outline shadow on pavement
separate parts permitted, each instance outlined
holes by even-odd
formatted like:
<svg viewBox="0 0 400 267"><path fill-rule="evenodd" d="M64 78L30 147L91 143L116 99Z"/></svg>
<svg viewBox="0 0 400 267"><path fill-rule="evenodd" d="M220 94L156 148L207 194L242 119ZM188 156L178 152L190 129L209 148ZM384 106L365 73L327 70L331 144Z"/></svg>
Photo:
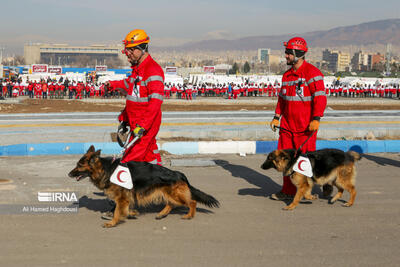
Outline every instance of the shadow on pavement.
<svg viewBox="0 0 400 267"><path fill-rule="evenodd" d="M90 198L85 195L86 196L82 196L79 200L79 208L86 208L89 210L90 210L98 212L104 212L109 211L113 208L109 200L105 198L103 199L94 199Z"/></svg>
<svg viewBox="0 0 400 267"><path fill-rule="evenodd" d="M269 177L262 174L252 169L245 166L232 164L227 161L223 160L215 160L215 163L219 166L230 172L233 177L241 178L245 180L249 183L254 185L259 188L247 188L239 189L238 194L240 195L244 195L261 196L265 197L277 192L281 189L281 185L278 184Z"/></svg>
<svg viewBox="0 0 400 267"><path fill-rule="evenodd" d="M254 185L260 188L247 188L239 189L238 192L239 195L243 195L262 196L266 197L271 195L271 194L279 192L282 186L271 179L271 178L260 173L252 169L241 165L237 165L231 164L227 161L223 160L215 160L215 163L230 172L234 178L235 177L241 178ZM320 187L321 186L314 186L312 190L312 194L317 194L320 198L329 200L330 196L324 196ZM287 201L283 201L287 204L291 203L291 200Z"/></svg>
<svg viewBox="0 0 400 267"><path fill-rule="evenodd" d="M399 160L395 160L387 158L375 156L374 155L362 154L361 156L371 161L373 161L380 165L384 166L389 165L397 167L400 167L400 162Z"/></svg>
<svg viewBox="0 0 400 267"><path fill-rule="evenodd" d="M350 150L360 153L361 157L363 157L371 161L373 161L382 166L391 165L396 167L400 167L400 160L395 160L377 156L372 155L368 154L364 154L364 152L362 148L358 145L353 145L355 146L350 147L349 151Z"/></svg>
<svg viewBox="0 0 400 267"><path fill-rule="evenodd" d="M138 210L140 214L149 213L158 213L163 209L165 205L150 205L152 206L144 207L137 207L137 211ZM188 208L186 207L184 207L180 206L182 207L177 207L171 210L170 214L174 214L183 215L187 214L188 210ZM196 212L198 212L208 214L213 214L214 212L210 210L202 208L196 207Z"/></svg>
<svg viewBox="0 0 400 267"><path fill-rule="evenodd" d="M79 208L85 208L92 211L99 212L105 212L113 210L114 207L112 201L106 198L102 199L92 199L85 195L79 199ZM157 213L161 211L164 207L164 205L151 205L147 207L134 207L141 213ZM177 207L172 210L170 214L178 214L183 215L188 212L188 208L184 207ZM214 212L205 208L201 208L197 207L196 212L208 214L213 214ZM102 193L94 192L95 195L101 195L99 196L105 195Z"/></svg>

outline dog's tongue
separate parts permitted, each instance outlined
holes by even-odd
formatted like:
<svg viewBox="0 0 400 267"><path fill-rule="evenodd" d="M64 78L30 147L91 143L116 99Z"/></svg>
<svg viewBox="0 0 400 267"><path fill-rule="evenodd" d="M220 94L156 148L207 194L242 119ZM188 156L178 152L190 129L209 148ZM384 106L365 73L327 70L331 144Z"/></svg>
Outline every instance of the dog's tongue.
<svg viewBox="0 0 400 267"><path fill-rule="evenodd" d="M82 175L81 175L77 177L76 176L76 181L79 181L82 177Z"/></svg>

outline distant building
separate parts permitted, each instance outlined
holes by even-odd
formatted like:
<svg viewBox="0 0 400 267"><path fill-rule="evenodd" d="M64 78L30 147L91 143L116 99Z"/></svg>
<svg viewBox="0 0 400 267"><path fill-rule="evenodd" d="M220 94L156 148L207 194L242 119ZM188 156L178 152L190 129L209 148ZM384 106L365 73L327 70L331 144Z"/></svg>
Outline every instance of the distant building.
<svg viewBox="0 0 400 267"><path fill-rule="evenodd" d="M385 59L384 55L383 55L379 53L372 55L371 56L371 61L370 61L371 63L370 68L373 69L376 67L374 66L381 63L383 64L385 63Z"/></svg>
<svg viewBox="0 0 400 267"><path fill-rule="evenodd" d="M277 55L268 54L266 57L265 62L268 65L279 65L280 61L281 61L281 57Z"/></svg>
<svg viewBox="0 0 400 267"><path fill-rule="evenodd" d="M326 63L329 71L334 72L350 71L350 55L347 53L343 53L340 51L332 51L327 49L323 51L322 59Z"/></svg>
<svg viewBox="0 0 400 267"><path fill-rule="evenodd" d="M270 49L264 48L260 48L259 50L258 48L258 53L257 58L259 62L266 63L266 59L270 53Z"/></svg>
<svg viewBox="0 0 400 267"><path fill-rule="evenodd" d="M331 53L331 51L327 49L325 49L322 53L322 60L326 62L329 62Z"/></svg>
<svg viewBox="0 0 400 267"><path fill-rule="evenodd" d="M70 46L66 44L28 44L24 46L24 56L26 65L37 64L61 65L59 66L72 65L84 57L88 60L94 61L99 65L106 65L108 60L118 59L127 66L127 58L121 53L122 45L107 46L105 45L77 46Z"/></svg>
<svg viewBox="0 0 400 267"><path fill-rule="evenodd" d="M361 51L357 51L353 56L351 60L351 63L352 71L368 71L369 69L369 62L368 64L369 58L369 54L367 54Z"/></svg>
<svg viewBox="0 0 400 267"><path fill-rule="evenodd" d="M343 53L339 51L338 54L339 55L338 58L337 71L343 72L344 71L349 71L350 69L350 54L348 53Z"/></svg>
<svg viewBox="0 0 400 267"><path fill-rule="evenodd" d="M375 65L380 63L384 63L385 59L384 55L379 54L381 53L373 54L365 53L361 51L357 51L353 56L351 60L351 66L353 71L371 71L374 67Z"/></svg>

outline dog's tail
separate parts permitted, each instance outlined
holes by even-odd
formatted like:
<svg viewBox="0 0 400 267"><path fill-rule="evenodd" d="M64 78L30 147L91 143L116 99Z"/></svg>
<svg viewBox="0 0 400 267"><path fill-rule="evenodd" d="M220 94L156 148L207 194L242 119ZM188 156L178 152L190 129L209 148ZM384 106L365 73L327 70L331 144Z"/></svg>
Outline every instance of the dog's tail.
<svg viewBox="0 0 400 267"><path fill-rule="evenodd" d="M347 152L348 155L354 159L354 161L357 161L361 159L361 155L358 153L354 151L351 151L351 150Z"/></svg>
<svg viewBox="0 0 400 267"><path fill-rule="evenodd" d="M220 204L218 200L217 200L212 196L205 193L192 186L189 183L189 188L191 192L192 196L192 198L198 202L203 204L211 208L216 207L214 208L218 208Z"/></svg>

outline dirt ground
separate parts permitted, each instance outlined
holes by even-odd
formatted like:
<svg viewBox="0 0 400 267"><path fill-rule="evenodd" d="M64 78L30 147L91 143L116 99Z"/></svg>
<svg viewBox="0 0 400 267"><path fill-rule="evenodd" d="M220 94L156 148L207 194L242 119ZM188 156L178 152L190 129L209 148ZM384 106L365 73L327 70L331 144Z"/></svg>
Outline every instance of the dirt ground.
<svg viewBox="0 0 400 267"><path fill-rule="evenodd" d="M92 101L70 100L30 99L25 99L15 103L0 102L0 113L43 113L66 112L119 112L124 108L125 104L123 100L100 101L98 102ZM227 99L222 99L219 104L217 98L199 98L193 101L177 100L165 100L162 106L162 111L214 111L245 110L275 110L276 99L255 99L253 100L249 99L237 100L231 104ZM349 99L344 98L342 99L335 99L331 101L328 99L328 108L335 110L400 110L400 101L391 99L373 99L369 100Z"/></svg>

